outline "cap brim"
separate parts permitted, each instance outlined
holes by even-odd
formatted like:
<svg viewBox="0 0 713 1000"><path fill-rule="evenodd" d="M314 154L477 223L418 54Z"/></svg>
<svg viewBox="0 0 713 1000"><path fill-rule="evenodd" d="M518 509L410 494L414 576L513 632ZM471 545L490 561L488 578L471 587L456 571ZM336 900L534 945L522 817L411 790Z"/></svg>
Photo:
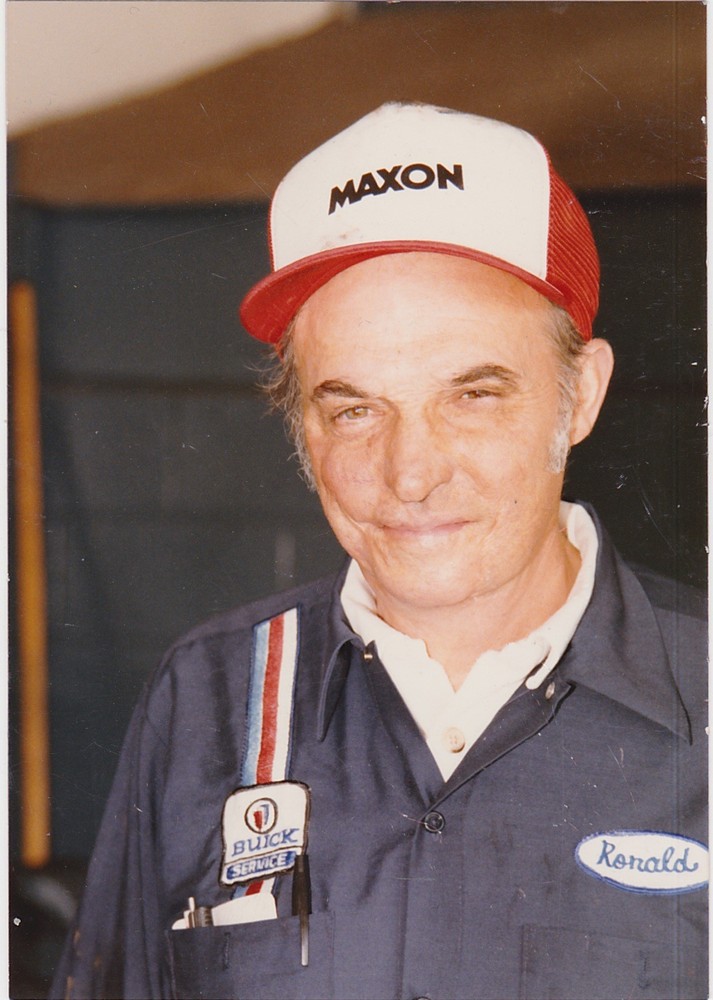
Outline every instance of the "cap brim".
<svg viewBox="0 0 713 1000"><path fill-rule="evenodd" d="M240 306L240 318L246 330L255 338L267 343L277 344L288 325L300 308L317 290L342 271L365 260L384 255L415 252L438 253L470 259L514 275L554 303L566 308L565 299L561 292L545 281L499 258L463 246L425 241L391 241L335 248L301 259L274 272L263 279L248 292Z"/></svg>

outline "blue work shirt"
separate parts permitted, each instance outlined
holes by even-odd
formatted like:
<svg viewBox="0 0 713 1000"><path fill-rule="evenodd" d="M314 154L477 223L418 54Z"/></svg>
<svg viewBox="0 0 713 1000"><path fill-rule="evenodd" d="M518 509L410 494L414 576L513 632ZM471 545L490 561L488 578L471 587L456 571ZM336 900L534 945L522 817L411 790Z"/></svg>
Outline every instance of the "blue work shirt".
<svg viewBox="0 0 713 1000"><path fill-rule="evenodd" d="M537 690L518 689L446 782L373 648L367 650L345 621L338 594L344 575L243 607L196 629L169 651L134 714L89 873L86 895L55 980L53 997L230 997L258 1000L411 1000L596 1000L706 998L706 889L669 893L634 891L577 862L577 846L594 833L608 836L598 867L616 869L619 831L679 835L681 867L693 867L682 845L706 840L706 645L703 602L678 584L626 566L599 525L600 545L593 598L560 664ZM309 841L312 899L309 966L300 966L299 920L291 915L291 874L276 879L278 919L251 924L170 930L192 895L199 905L216 906L232 896L219 882L222 853L221 815L225 801L240 782L253 625L292 607L299 607L300 637L290 777L312 789Z"/></svg>

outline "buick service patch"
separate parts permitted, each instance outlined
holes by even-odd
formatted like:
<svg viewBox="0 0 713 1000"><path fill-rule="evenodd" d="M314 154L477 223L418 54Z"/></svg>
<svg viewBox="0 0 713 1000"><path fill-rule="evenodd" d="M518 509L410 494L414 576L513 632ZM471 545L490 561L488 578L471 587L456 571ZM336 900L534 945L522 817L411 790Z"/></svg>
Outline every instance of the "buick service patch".
<svg viewBox="0 0 713 1000"><path fill-rule="evenodd" d="M309 806L309 789L303 783L285 781L240 788L227 799L223 810L222 827L224 845L220 881L225 886L271 877L293 869L297 855L303 853L306 847Z"/></svg>
<svg viewBox="0 0 713 1000"><path fill-rule="evenodd" d="M585 872L619 888L635 892L662 894L682 893L704 887L708 881L708 849L698 841L673 834L643 831L616 831L588 836L577 845L575 855L577 862Z"/></svg>

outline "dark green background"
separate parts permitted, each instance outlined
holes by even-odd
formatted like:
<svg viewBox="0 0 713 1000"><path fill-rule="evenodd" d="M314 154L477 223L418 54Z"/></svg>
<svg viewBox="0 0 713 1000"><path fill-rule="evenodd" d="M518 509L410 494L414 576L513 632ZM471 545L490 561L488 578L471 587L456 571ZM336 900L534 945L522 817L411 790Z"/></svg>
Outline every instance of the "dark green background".
<svg viewBox="0 0 713 1000"><path fill-rule="evenodd" d="M239 205L170 210L60 211L11 201L10 224L11 277L29 277L39 294L51 694L53 871L77 887L96 832L128 719L143 682L167 646L193 623L238 603L329 571L343 559L313 497L300 480L278 417L270 416L254 384L264 349L241 332L235 309L245 290L267 270L265 205ZM593 437L574 450L565 495L594 501L624 554L688 583L704 584L706 572L705 371L705 207L703 194L683 192L584 196L603 260L602 305L596 333L611 340L617 354L616 376ZM27 916L13 931L20 965L16 980L47 982L61 937L57 929L45 932L22 884L13 911ZM11 851L16 851L18 785L11 774ZM16 742L15 665L11 660L11 750Z"/></svg>

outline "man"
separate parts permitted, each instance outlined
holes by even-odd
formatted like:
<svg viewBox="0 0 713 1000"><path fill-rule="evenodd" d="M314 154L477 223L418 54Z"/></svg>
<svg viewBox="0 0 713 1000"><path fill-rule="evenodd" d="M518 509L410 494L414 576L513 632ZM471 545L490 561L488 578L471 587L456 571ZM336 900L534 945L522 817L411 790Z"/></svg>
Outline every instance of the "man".
<svg viewBox="0 0 713 1000"><path fill-rule="evenodd" d="M170 651L135 714L89 874L88 892L54 987L58 996L314 998L688 998L705 996L705 648L701 618L681 587L624 565L590 509L560 502L567 450L591 432L604 397L613 363L610 345L591 336L598 295L598 261L586 216L536 140L509 125L426 106L384 105L311 154L288 173L273 200L270 234L275 270L246 297L241 314L249 332L276 346L280 360L270 389L288 414L306 471L350 560L338 577L254 604L199 627Z"/></svg>

